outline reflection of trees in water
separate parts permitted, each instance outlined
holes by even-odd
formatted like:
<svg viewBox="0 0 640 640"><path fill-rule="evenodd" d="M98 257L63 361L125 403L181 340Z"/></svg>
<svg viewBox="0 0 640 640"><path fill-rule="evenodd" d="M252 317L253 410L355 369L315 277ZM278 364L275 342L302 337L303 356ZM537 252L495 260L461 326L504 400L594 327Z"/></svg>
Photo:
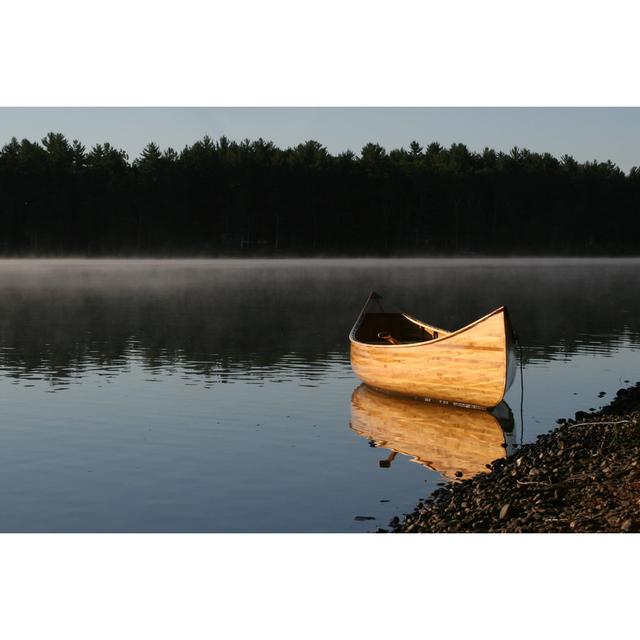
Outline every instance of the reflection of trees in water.
<svg viewBox="0 0 640 640"><path fill-rule="evenodd" d="M638 306L633 287L640 263L614 264L528 266L522 262L452 263L447 268L439 261L390 263L333 261L329 262L227 263L226 268L210 263L151 262L79 264L48 263L49 269L32 269L16 263L5 264L0 271L0 365L14 375L37 371L57 378L77 374L90 367L121 369L136 355L148 370L178 365L221 382L242 372L268 377L291 369L299 378L323 375L330 359L348 358L347 334L369 290L375 288L414 315L446 328L456 329L504 302L509 306L515 327L526 347L526 359L548 359L573 355L586 345L603 353L613 352L623 336L639 342Z"/></svg>

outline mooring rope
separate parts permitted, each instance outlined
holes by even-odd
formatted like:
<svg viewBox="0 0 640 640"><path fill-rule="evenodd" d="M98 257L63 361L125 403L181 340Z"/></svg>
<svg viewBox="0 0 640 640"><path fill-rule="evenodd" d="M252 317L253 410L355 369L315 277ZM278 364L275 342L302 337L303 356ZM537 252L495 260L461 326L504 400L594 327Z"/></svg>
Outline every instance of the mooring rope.
<svg viewBox="0 0 640 640"><path fill-rule="evenodd" d="M518 348L521 389L520 408L521 434L521 441L520 446L524 445L523 444L524 434L524 426L523 407L524 393L523 370L523 351L522 346L519 340L519 336L515 336L515 341Z"/></svg>

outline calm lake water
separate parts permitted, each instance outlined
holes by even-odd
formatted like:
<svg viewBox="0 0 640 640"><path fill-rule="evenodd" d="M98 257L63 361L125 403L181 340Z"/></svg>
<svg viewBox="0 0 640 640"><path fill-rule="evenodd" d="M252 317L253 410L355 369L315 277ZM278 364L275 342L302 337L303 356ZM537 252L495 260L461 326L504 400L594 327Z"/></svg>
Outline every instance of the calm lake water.
<svg viewBox="0 0 640 640"><path fill-rule="evenodd" d="M416 431L405 428L406 407L400 403L386 406L387 423L361 418L375 413L377 398L354 392L359 385L349 366L348 333L371 288L413 315L448 329L457 328L506 303L524 348L524 429L520 419L519 378L505 398L514 417L505 434L490 425L509 451L552 427L556 419L609 402L618 388L640 379L640 302L637 295L640 260L292 260L288 261L0 260L0 531L41 531L364 532L387 526L390 518L408 511L451 472L476 432L443 428L433 431L429 405Z"/></svg>

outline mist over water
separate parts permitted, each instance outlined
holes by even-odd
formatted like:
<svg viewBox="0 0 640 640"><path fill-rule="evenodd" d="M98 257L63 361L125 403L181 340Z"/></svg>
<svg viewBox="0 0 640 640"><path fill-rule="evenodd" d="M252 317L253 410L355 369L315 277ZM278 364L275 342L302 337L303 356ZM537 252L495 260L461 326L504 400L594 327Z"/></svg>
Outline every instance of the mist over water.
<svg viewBox="0 0 640 640"><path fill-rule="evenodd" d="M2 260L0 266L0 531L369 531L407 510L443 479L438 472L399 454L387 468L378 464L390 452L349 428L352 392L360 384L350 370L348 333L370 290L374 289L410 314L447 329L456 329L505 303L524 348L524 442L549 429L556 418L606 403L626 380L639 380L640 310L637 293L640 260L443 259L419 260ZM520 388L516 383L506 398L516 418L509 443L520 442Z"/></svg>

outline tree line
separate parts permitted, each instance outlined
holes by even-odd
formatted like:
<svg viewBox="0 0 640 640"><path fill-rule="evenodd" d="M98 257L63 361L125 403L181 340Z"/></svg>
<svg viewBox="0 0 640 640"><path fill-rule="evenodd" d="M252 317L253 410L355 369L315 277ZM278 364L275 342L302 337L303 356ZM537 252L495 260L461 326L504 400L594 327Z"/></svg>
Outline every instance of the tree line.
<svg viewBox="0 0 640 640"><path fill-rule="evenodd" d="M77 140L69 141L61 133L50 133L39 142L13 139L0 150L0 253L6 255L282 255L627 254L637 253L640 227L640 166L626 174L612 162L579 162L567 154L560 158L515 147L509 154L486 148L479 154L458 143L446 148L435 142L423 146L414 140L407 149L386 150L375 142L365 145L358 155L349 151L332 156L321 143L311 140L285 150L264 139L235 142L223 137L216 141L206 136L179 152L150 142L133 162L124 151L104 142L88 150Z"/></svg>

